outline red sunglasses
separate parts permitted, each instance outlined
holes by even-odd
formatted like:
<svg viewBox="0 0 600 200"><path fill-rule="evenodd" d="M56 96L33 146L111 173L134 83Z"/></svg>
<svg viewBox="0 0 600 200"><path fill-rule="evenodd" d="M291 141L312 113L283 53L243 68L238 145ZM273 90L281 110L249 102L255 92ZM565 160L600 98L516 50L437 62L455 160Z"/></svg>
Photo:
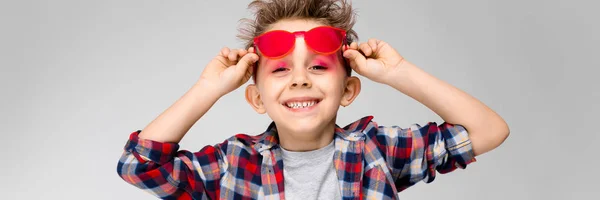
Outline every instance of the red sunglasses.
<svg viewBox="0 0 600 200"><path fill-rule="evenodd" d="M304 31L290 32L282 30L275 30L264 33L254 38L254 45L261 55L273 59L277 59L285 56L290 53L294 49L296 37L303 36L305 42L310 49L315 52L321 54L330 54L338 51L346 40L346 32L345 30L329 26L320 26L309 30L310 31Z"/></svg>

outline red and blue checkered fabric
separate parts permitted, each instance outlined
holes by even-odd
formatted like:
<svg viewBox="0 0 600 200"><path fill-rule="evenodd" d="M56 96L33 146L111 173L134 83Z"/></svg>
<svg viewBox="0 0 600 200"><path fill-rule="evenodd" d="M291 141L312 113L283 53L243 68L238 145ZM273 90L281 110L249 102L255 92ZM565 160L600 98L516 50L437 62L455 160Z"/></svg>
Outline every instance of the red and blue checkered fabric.
<svg viewBox="0 0 600 200"><path fill-rule="evenodd" d="M178 150L179 146L175 143L164 143L138 138L139 130L131 133L123 154L118 163L117 172L123 180L162 199L284 199L284 182L283 169L284 165L277 139L276 125L272 123L264 133L254 136L239 134L213 146L208 145L196 152ZM445 123L438 125L432 121L423 126L414 124L407 128L378 126L373 120L371 116L367 116L342 128L336 125L334 162L343 199L398 199L397 193L421 181L432 182L437 173L447 173L459 168L464 168L475 159L471 144L466 129L460 125Z"/></svg>

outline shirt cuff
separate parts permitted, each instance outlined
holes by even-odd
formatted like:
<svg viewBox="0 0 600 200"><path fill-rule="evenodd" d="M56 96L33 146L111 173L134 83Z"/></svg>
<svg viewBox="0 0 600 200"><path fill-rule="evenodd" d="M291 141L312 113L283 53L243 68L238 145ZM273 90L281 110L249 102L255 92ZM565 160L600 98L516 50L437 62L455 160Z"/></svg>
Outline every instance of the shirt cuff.
<svg viewBox="0 0 600 200"><path fill-rule="evenodd" d="M470 141L468 133L464 126L455 124L443 123L440 127L442 135L444 139L446 148L448 152L446 164L441 166L438 170L441 174L446 173L453 171L458 168L465 169L467 165L471 163L476 161L471 141Z"/></svg>
<svg viewBox="0 0 600 200"><path fill-rule="evenodd" d="M128 152L132 153L137 159L140 163L144 163L149 161L154 162L159 164L163 164L171 160L178 150L180 146L176 143L164 142L159 142L151 140L138 138L138 136L141 131L141 129L130 134L129 139L124 148Z"/></svg>

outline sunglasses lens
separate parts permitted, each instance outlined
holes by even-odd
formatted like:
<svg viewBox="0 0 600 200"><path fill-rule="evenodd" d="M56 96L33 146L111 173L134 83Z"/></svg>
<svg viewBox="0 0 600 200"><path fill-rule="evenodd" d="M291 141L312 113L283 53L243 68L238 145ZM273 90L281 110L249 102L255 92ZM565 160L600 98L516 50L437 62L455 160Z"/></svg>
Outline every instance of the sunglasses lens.
<svg viewBox="0 0 600 200"><path fill-rule="evenodd" d="M328 27L318 27L308 31L305 35L305 40L308 46L309 46L314 50L320 53L332 53L336 51L341 47L344 35L342 31L332 28Z"/></svg>
<svg viewBox="0 0 600 200"><path fill-rule="evenodd" d="M292 48L294 44L295 37L294 35L284 31L272 31L265 34L258 38L257 43L258 49L261 54L267 57L279 57L284 55L289 52Z"/></svg>

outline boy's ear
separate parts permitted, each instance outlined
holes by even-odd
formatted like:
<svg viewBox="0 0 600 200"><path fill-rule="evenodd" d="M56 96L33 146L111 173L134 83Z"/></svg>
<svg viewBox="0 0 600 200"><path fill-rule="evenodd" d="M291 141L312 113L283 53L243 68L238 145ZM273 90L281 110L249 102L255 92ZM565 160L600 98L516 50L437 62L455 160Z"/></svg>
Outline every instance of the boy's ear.
<svg viewBox="0 0 600 200"><path fill-rule="evenodd" d="M347 78L343 95L342 96L340 104L345 107L349 105L353 102L360 92L361 90L361 82L359 78L354 76Z"/></svg>
<svg viewBox="0 0 600 200"><path fill-rule="evenodd" d="M256 112L260 114L264 114L266 111L264 107L264 105L260 97L260 94L256 85L254 84L249 84L246 88L245 92L245 96L246 100L252 107Z"/></svg>

